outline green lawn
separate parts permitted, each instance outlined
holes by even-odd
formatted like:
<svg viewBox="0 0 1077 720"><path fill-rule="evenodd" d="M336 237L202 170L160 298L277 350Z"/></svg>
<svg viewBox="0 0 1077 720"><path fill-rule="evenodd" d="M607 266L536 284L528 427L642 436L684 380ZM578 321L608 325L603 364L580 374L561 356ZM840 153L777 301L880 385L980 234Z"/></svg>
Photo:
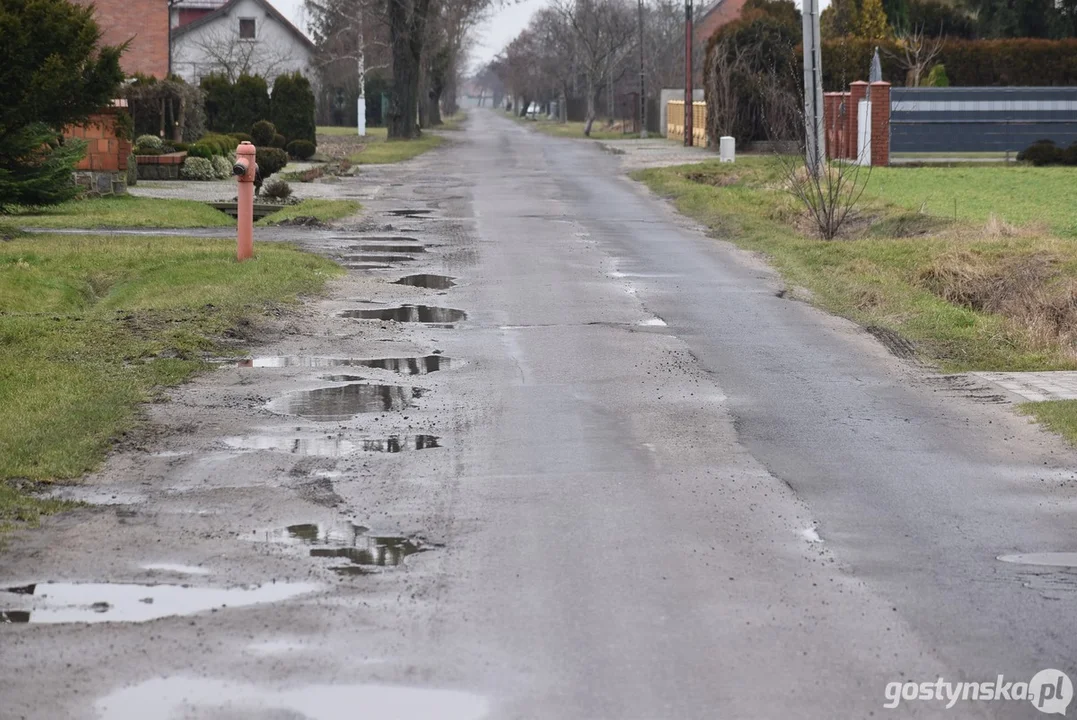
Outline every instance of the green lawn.
<svg viewBox="0 0 1077 720"><path fill-rule="evenodd" d="M955 210L958 220L984 222L993 214L1017 225L1042 224L1053 233L1066 237L1077 237L1077 204L1073 200L1073 189L1077 183L1077 167L1036 167L1021 165L979 167L971 165L958 167L902 167L876 168L872 173L868 191L873 197L885 198L891 203L919 211L922 206L928 214L953 218Z"/></svg>
<svg viewBox="0 0 1077 720"><path fill-rule="evenodd" d="M136 422L138 404L153 398L160 388L181 382L205 366L204 357L229 352L219 341L230 331L251 332L263 314L295 301L300 294L319 292L326 280L342 272L336 264L280 243L256 245L256 259L235 263L233 240L113 236L31 235L0 243L0 526L35 519L37 513L60 507L19 490L24 484L78 476L97 467L113 443Z"/></svg>
<svg viewBox="0 0 1077 720"><path fill-rule="evenodd" d="M347 126L342 127L338 126L316 126L316 135L337 136L357 136L357 127Z"/></svg>
<svg viewBox="0 0 1077 720"><path fill-rule="evenodd" d="M6 218L13 224L25 227L42 228L108 228L113 227L136 228L181 228L234 226L235 221L228 215L197 201L133 197L123 196L74 200L58 205L35 209L19 210Z"/></svg>
<svg viewBox="0 0 1077 720"><path fill-rule="evenodd" d="M297 204L286 206L282 209L256 222L258 226L272 225L298 217L313 217L321 221L326 222L347 217L356 214L361 208L360 202L350 200L311 199L305 199Z"/></svg>
<svg viewBox="0 0 1077 720"><path fill-rule="evenodd" d="M730 166L712 161L696 165L639 171L634 176L673 201L681 211L708 224L718 236L766 255L792 285L808 289L815 304L867 326L887 327L914 341L922 355L950 371L1061 369L1077 369L1077 357L1068 338L1033 331L1022 315L986 311L978 304L994 283L1005 289L1009 268L1027 271L1039 257L1051 268L1050 277L1029 281L1031 293L1017 298L1047 315L1053 308L1035 306L1042 300L1059 300L1052 293L1066 290L1066 278L1077 276L1077 245L1054 236L1041 225L1017 229L987 222L992 209L1008 221L1051 218L1061 228L1073 222L1077 209L1052 200L1065 191L1061 173L1021 167L987 168L876 168L864 198L864 213L848 237L827 242L808 235L803 212L783 187L782 169L773 158L745 156ZM938 196L959 193L959 221L919 213L925 194ZM981 294L968 303L952 300L966 291ZM1043 198L1040 212L1033 211L1037 192Z"/></svg>
<svg viewBox="0 0 1077 720"><path fill-rule="evenodd" d="M555 120L550 120L543 118L531 120L510 113L509 117L521 124L552 136L569 138L588 139L584 134L585 122L571 122L561 123ZM595 119L589 139L598 140L639 139L639 133L631 133L625 134L618 130L610 130L604 129L607 124L605 120Z"/></svg>
<svg viewBox="0 0 1077 720"><path fill-rule="evenodd" d="M467 118L467 113L463 110L458 110L455 114L443 117L443 124L434 128L436 130L442 130L455 131L463 129L463 124Z"/></svg>
<svg viewBox="0 0 1077 720"><path fill-rule="evenodd" d="M368 128L367 142L361 149L349 155L348 159L355 164L383 164L399 162L411 159L442 144L444 138L425 132L420 138L413 140L387 140L387 128Z"/></svg>

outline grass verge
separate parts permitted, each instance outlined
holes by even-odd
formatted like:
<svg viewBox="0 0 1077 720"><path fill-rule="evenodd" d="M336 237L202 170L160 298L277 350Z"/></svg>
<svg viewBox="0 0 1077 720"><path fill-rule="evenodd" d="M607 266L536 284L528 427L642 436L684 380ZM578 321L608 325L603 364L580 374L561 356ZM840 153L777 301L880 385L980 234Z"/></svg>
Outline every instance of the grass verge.
<svg viewBox="0 0 1077 720"><path fill-rule="evenodd" d="M423 134L420 138L412 140L388 140L386 128L368 128L367 142L358 150L349 154L348 160L356 164L385 164L399 162L411 159L440 145L444 142L443 138L429 133Z"/></svg>
<svg viewBox="0 0 1077 720"><path fill-rule="evenodd" d="M322 222L326 222L347 217L356 214L361 208L360 202L350 200L312 199L305 199L294 205L289 205L278 211L257 221L255 225L264 226L271 225L301 217L312 217Z"/></svg>
<svg viewBox="0 0 1077 720"><path fill-rule="evenodd" d="M206 355L227 353L232 346L225 338L242 339L265 313L296 300L299 295L319 291L327 279L342 271L333 263L282 244L261 244L254 260L237 265L232 240L175 238L35 235L0 243L0 525L35 521L38 515L62 507L26 492L37 483L76 477L98 467L108 450L135 424L138 404L156 397L160 388L180 383L204 367Z"/></svg>
<svg viewBox="0 0 1077 720"><path fill-rule="evenodd" d="M1077 400L1061 400L1053 401L1023 403L1017 407L1020 412L1033 418L1047 429L1060 435L1073 444L1077 444Z"/></svg>
<svg viewBox="0 0 1077 720"><path fill-rule="evenodd" d="M535 120L531 120L517 116L513 113L507 113L510 118L521 124L552 136L577 139L606 140L639 139L639 133L623 133L616 125L611 129L605 121L596 119L592 127L591 136L584 135L585 122L570 122L562 123L556 120L542 118Z"/></svg>
<svg viewBox="0 0 1077 720"><path fill-rule="evenodd" d="M18 226L37 228L181 228L234 226L235 221L228 215L197 201L137 197L131 196L112 197L75 200L44 208L20 210L8 216L7 221Z"/></svg>
<svg viewBox="0 0 1077 720"><path fill-rule="evenodd" d="M827 242L807 235L804 214L785 190L781 167L773 158L743 157L733 166L713 162L681 167L644 170L633 174L660 194L672 198L678 209L710 226L720 236L748 249L764 253L791 284L808 289L817 305L869 327L887 328L913 341L921 354L949 371L1077 369L1077 357L1066 327L1074 317L1070 279L1077 271L1077 247L1056 237L1042 226L1018 227L1007 224L1026 218L1031 200L1010 204L1001 199L1006 191L1024 199L1048 177L1024 167L958 169L963 184L957 187L954 168L888 168L874 171L863 199L863 210L844 239ZM936 190L961 194L959 205L970 209L964 221L922 213L923 195ZM1040 214L1052 213L1062 226L1076 218L1073 207L1056 208L1048 197ZM993 206L1003 219L991 218L988 208Z"/></svg>

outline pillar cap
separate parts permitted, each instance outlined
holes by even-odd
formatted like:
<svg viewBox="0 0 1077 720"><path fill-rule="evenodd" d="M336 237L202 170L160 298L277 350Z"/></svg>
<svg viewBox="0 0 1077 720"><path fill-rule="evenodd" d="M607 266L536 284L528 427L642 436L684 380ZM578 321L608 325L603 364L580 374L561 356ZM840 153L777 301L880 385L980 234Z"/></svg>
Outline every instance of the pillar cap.
<svg viewBox="0 0 1077 720"><path fill-rule="evenodd" d="M858 86L863 85L865 86L869 84L868 82L864 81L855 81L849 84L852 86Z"/></svg>
<svg viewBox="0 0 1077 720"><path fill-rule="evenodd" d="M891 83L884 81L877 81L870 83L871 87L891 86Z"/></svg>

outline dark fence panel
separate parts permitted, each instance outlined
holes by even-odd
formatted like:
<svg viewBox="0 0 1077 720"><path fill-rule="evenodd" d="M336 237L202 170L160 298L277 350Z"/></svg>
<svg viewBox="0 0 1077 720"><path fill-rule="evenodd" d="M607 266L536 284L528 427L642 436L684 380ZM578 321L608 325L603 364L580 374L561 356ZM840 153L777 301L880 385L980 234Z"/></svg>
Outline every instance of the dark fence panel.
<svg viewBox="0 0 1077 720"><path fill-rule="evenodd" d="M891 92L891 152L963 152L1020 151L1040 139L1051 139L1062 147L1077 141L1077 88L994 87L990 88L895 88Z"/></svg>

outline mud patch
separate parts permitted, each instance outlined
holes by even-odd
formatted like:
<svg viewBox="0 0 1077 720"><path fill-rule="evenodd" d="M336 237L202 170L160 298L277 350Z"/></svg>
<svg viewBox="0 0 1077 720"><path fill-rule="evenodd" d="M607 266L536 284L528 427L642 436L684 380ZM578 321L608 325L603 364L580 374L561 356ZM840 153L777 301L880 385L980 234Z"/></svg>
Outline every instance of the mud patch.
<svg viewBox="0 0 1077 720"><path fill-rule="evenodd" d="M421 241L413 237L401 235L374 235L355 238L353 237L339 237L333 239L344 240L358 240L364 243L370 242L373 243L414 243L419 244Z"/></svg>
<svg viewBox="0 0 1077 720"><path fill-rule="evenodd" d="M447 325L465 320L468 316L463 310L422 305L404 305L399 307L375 309L360 309L344 311L340 317L356 319L365 319L387 321L394 321L404 323L417 323Z"/></svg>
<svg viewBox="0 0 1077 720"><path fill-rule="evenodd" d="M292 454L325 457L339 457L356 451L357 446L353 443L338 437L305 437L262 435L246 435L248 436L226 437L221 441L230 448L240 450L265 450Z"/></svg>
<svg viewBox="0 0 1077 720"><path fill-rule="evenodd" d="M406 276L392 283L397 284L428 289L445 290L455 286L454 278L448 276L433 274L416 274Z"/></svg>
<svg viewBox="0 0 1077 720"><path fill-rule="evenodd" d="M420 450L437 448L441 447L439 437L431 435L414 435L412 436L390 436L384 439L368 439L360 441L361 449L366 452L379 452L396 453L408 450Z"/></svg>
<svg viewBox="0 0 1077 720"><path fill-rule="evenodd" d="M342 386L294 392L272 401L267 406L270 411L281 414L298 416L317 421L342 421L363 413L398 411L407 408L413 398L421 395L421 390L404 386L369 384L349 384Z"/></svg>
<svg viewBox="0 0 1077 720"><path fill-rule="evenodd" d="M122 622L144 622L166 617L190 615L219 608L232 608L270 602L279 602L317 590L319 586L309 583L274 583L257 586L222 589L172 585L150 585L113 583L58 583L48 582L0 591L0 602L4 602L6 592L11 600L31 607L0 611L0 622L44 624Z"/></svg>
<svg viewBox="0 0 1077 720"><path fill-rule="evenodd" d="M430 215L434 212L429 209L395 209L387 211L390 216L415 219L420 219Z"/></svg>
<svg viewBox="0 0 1077 720"><path fill-rule="evenodd" d="M887 328L872 325L865 328L868 332L878 339L891 353L900 358L907 359L915 358L916 354L916 350L913 343L896 332Z"/></svg>

